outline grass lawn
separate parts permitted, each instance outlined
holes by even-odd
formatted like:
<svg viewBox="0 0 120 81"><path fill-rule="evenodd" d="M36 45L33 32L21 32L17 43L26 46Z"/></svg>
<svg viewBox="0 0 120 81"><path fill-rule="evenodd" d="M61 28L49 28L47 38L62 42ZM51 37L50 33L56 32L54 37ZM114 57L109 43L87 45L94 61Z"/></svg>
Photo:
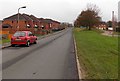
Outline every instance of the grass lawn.
<svg viewBox="0 0 120 81"><path fill-rule="evenodd" d="M94 31L83 30L76 28L75 28L73 32L74 32L75 39L77 44L78 55L80 63L81 66L84 71L85 76L84 79L117 79L118 77L118 38L116 37L110 37L101 35L100 32L97 31L97 33L94 29Z"/></svg>
<svg viewBox="0 0 120 81"><path fill-rule="evenodd" d="M1 41L0 39L0 44L7 43L11 41L8 39L2 39Z"/></svg>

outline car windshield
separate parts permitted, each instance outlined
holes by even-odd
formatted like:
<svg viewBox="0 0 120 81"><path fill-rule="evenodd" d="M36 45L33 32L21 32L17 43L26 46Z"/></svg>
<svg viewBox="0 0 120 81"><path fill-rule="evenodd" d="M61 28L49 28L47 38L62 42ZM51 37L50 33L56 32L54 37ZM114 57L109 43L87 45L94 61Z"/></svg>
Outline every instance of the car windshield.
<svg viewBox="0 0 120 81"><path fill-rule="evenodd" d="M25 32L17 32L13 35L16 36L25 36Z"/></svg>

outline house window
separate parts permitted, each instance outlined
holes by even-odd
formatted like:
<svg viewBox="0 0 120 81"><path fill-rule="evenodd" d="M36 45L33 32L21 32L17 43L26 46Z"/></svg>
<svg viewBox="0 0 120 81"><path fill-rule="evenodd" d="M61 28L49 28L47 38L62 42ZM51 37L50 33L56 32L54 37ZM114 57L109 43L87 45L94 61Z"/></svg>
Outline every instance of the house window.
<svg viewBox="0 0 120 81"><path fill-rule="evenodd" d="M9 28L9 26L2 26L2 28Z"/></svg>
<svg viewBox="0 0 120 81"><path fill-rule="evenodd" d="M13 24L13 21L12 22Z"/></svg>
<svg viewBox="0 0 120 81"><path fill-rule="evenodd" d="M42 24L41 27L42 29L46 29L45 28Z"/></svg>
<svg viewBox="0 0 120 81"><path fill-rule="evenodd" d="M34 25L34 28L38 28L38 25Z"/></svg>
<svg viewBox="0 0 120 81"><path fill-rule="evenodd" d="M2 24L2 28L11 28L12 26L8 24L4 24L3 26Z"/></svg>
<svg viewBox="0 0 120 81"><path fill-rule="evenodd" d="M30 28L30 25L28 24L25 26L28 28Z"/></svg>

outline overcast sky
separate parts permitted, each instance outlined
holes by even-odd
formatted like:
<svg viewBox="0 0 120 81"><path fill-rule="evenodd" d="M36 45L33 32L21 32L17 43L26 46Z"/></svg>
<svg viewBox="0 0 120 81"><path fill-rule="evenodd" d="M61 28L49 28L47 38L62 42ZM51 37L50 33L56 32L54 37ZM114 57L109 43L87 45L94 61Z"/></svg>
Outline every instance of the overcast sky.
<svg viewBox="0 0 120 81"><path fill-rule="evenodd" d="M0 0L0 20L2 20L2 19L10 16L16 14L19 7L23 6L27 6L27 8L25 9L20 9L20 13L25 13L30 15L32 14L37 17L39 18L43 17L41 18L49 18L57 20L61 22L73 22L76 18L81 12L81 11L85 9L88 3L95 4L100 8L101 12L102 20L106 21L111 20L112 16L112 11L115 11L116 18L118 15L118 3L120 0Z"/></svg>

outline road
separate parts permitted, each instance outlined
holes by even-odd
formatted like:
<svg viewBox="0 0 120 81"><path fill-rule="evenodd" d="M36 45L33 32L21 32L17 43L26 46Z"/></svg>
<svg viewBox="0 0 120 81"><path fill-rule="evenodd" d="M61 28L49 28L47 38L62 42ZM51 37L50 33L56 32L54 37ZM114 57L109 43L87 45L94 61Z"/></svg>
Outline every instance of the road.
<svg viewBox="0 0 120 81"><path fill-rule="evenodd" d="M5 79L78 79L78 74L76 62L74 46L73 38L72 33L72 28L69 28L60 33L38 40L38 43L30 46L30 47L19 46L17 47L12 47L6 48L2 50L2 70L3 68L2 74L2 78Z"/></svg>

